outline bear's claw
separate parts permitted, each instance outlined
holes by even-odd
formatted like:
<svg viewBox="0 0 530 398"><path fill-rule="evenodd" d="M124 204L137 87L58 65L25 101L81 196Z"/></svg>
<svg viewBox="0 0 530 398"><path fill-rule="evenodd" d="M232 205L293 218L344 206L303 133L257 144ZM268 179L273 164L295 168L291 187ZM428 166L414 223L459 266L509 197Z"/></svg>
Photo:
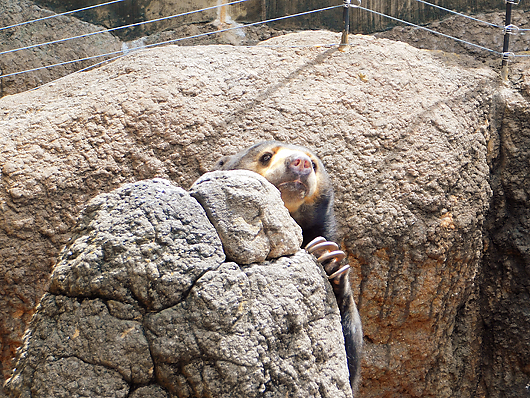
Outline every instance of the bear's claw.
<svg viewBox="0 0 530 398"><path fill-rule="evenodd" d="M306 245L305 250L313 254L317 251L325 250L329 247L331 249L336 250L338 249L338 245L336 243L327 241L324 237L318 236L320 237L317 237L311 241Z"/></svg>
<svg viewBox="0 0 530 398"><path fill-rule="evenodd" d="M332 281L336 279L340 280L343 275L346 274L350 266L346 265L339 267L341 262L343 261L346 256L344 252L337 249L339 248L336 243L328 241L322 237L317 237L308 244L304 249L317 257L317 261L323 266L328 275L328 279Z"/></svg>
<svg viewBox="0 0 530 398"><path fill-rule="evenodd" d="M332 274L328 276L329 281L330 280L333 280L337 278L341 277L346 274L350 267L350 266L351 265L347 264L341 267L341 268Z"/></svg>

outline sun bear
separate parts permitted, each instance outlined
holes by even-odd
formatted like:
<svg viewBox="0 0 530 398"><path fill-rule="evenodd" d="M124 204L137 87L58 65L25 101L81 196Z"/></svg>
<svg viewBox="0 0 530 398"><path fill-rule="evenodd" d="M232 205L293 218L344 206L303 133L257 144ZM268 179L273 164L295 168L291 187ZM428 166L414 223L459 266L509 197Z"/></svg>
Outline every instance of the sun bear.
<svg viewBox="0 0 530 398"><path fill-rule="evenodd" d="M360 367L362 344L362 326L359 314L354 301L349 279L349 265L340 265L345 255L333 241L337 239L336 234L336 223L333 210L334 192L329 176L319 158L311 151L305 147L287 144L276 141L266 141L254 145L234 155L221 158L214 168L218 170L230 170L243 169L253 171L263 176L279 190L283 201L292 216L302 229L303 245L308 252L314 254L325 269L334 291L340 312L352 389L355 395L360 378Z"/></svg>
<svg viewBox="0 0 530 398"><path fill-rule="evenodd" d="M216 169L223 170L245 169L253 171L261 175L278 188L281 193L282 200L292 216L301 227L303 232L303 247L317 236L324 236L327 240L336 240L336 226L333 208L334 192L328 175L320 159L306 148L273 141L268 141L256 144L234 155L221 158L216 165Z"/></svg>

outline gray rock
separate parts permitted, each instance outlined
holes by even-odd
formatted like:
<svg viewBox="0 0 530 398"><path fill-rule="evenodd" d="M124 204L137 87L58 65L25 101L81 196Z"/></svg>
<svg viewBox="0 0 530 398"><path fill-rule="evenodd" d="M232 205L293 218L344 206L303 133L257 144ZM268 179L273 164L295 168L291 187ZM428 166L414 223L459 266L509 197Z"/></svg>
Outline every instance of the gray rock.
<svg viewBox="0 0 530 398"><path fill-rule="evenodd" d="M82 397L121 398L127 397L129 387L117 372L103 366L88 364L74 357L68 358L52 358L44 363L40 371L35 373L31 388L31 396L29 392L19 395L23 397L41 398L56 397L71 397L75 398Z"/></svg>
<svg viewBox="0 0 530 398"><path fill-rule="evenodd" d="M126 185L92 200L80 217L75 236L63 252L53 274L50 290L41 301L26 333L13 376L5 383L9 397L167 397L171 396L188 397L206 396L225 397L351 397L339 311L331 288L323 271L306 251L298 250L293 255L244 267L232 262L225 262L220 240L202 208L187 192L165 180L155 179ZM230 173L221 179L229 186L238 186L240 195L246 186L263 185L256 177L242 173ZM268 224L269 211L264 201L253 201L258 223ZM246 202L240 200L230 204L234 217L246 218L249 210ZM281 226L292 220L287 212L278 212L277 221ZM241 214L236 204L241 203Z"/></svg>
<svg viewBox="0 0 530 398"><path fill-rule="evenodd" d="M219 238L200 205L183 190L162 179L156 179L149 182L142 182L126 185L108 194L99 196L90 202L84 212L84 216L76 231L78 235L64 252L52 275L50 289L55 294L63 294L71 296L98 297L132 303L136 300L148 309L162 309L178 303L201 274L210 269L215 269L225 258Z"/></svg>
<svg viewBox="0 0 530 398"><path fill-rule="evenodd" d="M101 299L85 300L47 294L43 299L25 337L25 345L14 376L9 382L9 388L14 392L13 396L23 396L31 390L34 397L91 396L96 397L126 397L132 383L147 383L152 379L154 366L150 356L148 344L143 333L141 323L137 321L119 319L111 315L105 302Z"/></svg>
<svg viewBox="0 0 530 398"><path fill-rule="evenodd" d="M215 397L283 397L287 394L294 397L323 396L348 397L350 392L340 320L333 297L321 272L307 253L300 251L293 256L243 268L234 263L225 263L217 271L207 272L193 288L185 302L157 313L146 315L145 326L157 367L157 380L175 396L203 396L205 391L215 391Z"/></svg>
<svg viewBox="0 0 530 398"><path fill-rule="evenodd" d="M141 387L137 389L131 393L130 398L168 398L169 396L167 392L157 385L148 385L150 386Z"/></svg>
<svg viewBox="0 0 530 398"><path fill-rule="evenodd" d="M191 194L201 203L220 236L226 254L229 259L239 264L248 264L295 253L299 249L302 242L302 234L301 229L291 217L281 198L279 191L263 177L256 173L245 170L219 171L207 173L198 179L190 189Z"/></svg>

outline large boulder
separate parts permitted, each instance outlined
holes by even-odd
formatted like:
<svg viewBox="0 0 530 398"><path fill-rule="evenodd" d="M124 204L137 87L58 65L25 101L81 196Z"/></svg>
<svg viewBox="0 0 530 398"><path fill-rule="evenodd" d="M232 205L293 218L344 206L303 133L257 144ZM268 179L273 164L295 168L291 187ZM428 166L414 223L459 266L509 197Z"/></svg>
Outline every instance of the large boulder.
<svg viewBox="0 0 530 398"><path fill-rule="evenodd" d="M363 36L350 36L350 52L322 45L340 42L340 35L327 32L307 32L280 37L256 47L205 46L201 47L169 47L139 52L90 72L62 79L56 85L0 99L0 163L2 167L0 190L0 276L0 335L5 376L10 372L13 354L45 288L57 255L72 234L76 214L93 197L128 182L155 177L171 179L186 190L223 155L229 155L260 140L275 139L309 146L323 159L334 184L342 248L347 252L352 269L351 277L365 332L362 396L381 396L389 392L394 396L470 396L481 393L482 356L477 354L483 346L479 296L484 248L484 223L492 194L489 169L502 142L497 138L507 122L497 123L500 112L492 112L492 103L502 110L503 102L493 102L499 86L498 74L468 58L415 49L407 44Z"/></svg>
<svg viewBox="0 0 530 398"><path fill-rule="evenodd" d="M299 242L289 245L293 256L242 266L232 262L226 262L222 247L239 246L237 234L222 243L198 202L182 189L165 180L157 179L129 184L91 200L81 216L74 237L63 252L51 278L50 292L44 296L26 334L13 377L6 384L9 397L133 397L139 386L149 385L149 395L157 397L294 397L351 397L339 311L326 275L309 254L299 249ZM264 206L254 202L258 215L253 217L255 221L263 220L263 229L267 229L268 206L282 206L280 195L264 195L261 185L266 183L271 191L275 189L271 184L244 173L225 172L224 182L229 185L232 176L239 185L246 179L246 188L232 193L232 212L242 218L247 214L246 198L257 195L264 196ZM225 200L214 191L200 194L214 208L220 207ZM277 216L285 225L296 224L286 211ZM276 232L279 241L292 232L287 228ZM272 250L281 255L273 243ZM242 204L240 212L234 203Z"/></svg>

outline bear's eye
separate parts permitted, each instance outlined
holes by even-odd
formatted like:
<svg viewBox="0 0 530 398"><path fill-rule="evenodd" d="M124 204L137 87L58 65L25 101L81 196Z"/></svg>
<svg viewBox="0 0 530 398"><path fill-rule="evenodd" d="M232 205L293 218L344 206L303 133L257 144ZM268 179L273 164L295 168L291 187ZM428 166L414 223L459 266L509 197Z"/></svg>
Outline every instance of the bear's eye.
<svg viewBox="0 0 530 398"><path fill-rule="evenodd" d="M271 159L272 158L272 154L270 153L264 153L260 158L259 160L262 164L266 165Z"/></svg>
<svg viewBox="0 0 530 398"><path fill-rule="evenodd" d="M315 170L316 171L317 170L317 166L316 162L312 161L312 166L314 171Z"/></svg>

